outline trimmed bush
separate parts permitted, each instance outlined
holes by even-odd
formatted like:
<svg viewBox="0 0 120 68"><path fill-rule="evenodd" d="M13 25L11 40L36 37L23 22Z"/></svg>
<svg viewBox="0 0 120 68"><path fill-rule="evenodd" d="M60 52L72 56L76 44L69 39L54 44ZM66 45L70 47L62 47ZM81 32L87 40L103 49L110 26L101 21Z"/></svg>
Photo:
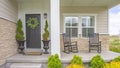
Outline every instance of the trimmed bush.
<svg viewBox="0 0 120 68"><path fill-rule="evenodd" d="M47 19L46 22L43 35L41 36L43 36L43 40L47 41L49 37L48 24Z"/></svg>
<svg viewBox="0 0 120 68"><path fill-rule="evenodd" d="M120 62L120 56L117 57L112 60L112 61L119 62Z"/></svg>
<svg viewBox="0 0 120 68"><path fill-rule="evenodd" d="M75 54L71 61L71 64L66 67L67 68L85 68L83 64L82 58L80 56L76 55Z"/></svg>
<svg viewBox="0 0 120 68"><path fill-rule="evenodd" d="M90 63L90 68L104 68L106 66L105 62L100 55L97 55L93 57Z"/></svg>
<svg viewBox="0 0 120 68"><path fill-rule="evenodd" d="M73 59L71 60L71 64L76 64L83 65L82 58L80 56L74 55Z"/></svg>
<svg viewBox="0 0 120 68"><path fill-rule="evenodd" d="M62 64L60 59L59 58L58 54L56 54L51 56L50 56L48 60L48 68L62 68Z"/></svg>
<svg viewBox="0 0 120 68"><path fill-rule="evenodd" d="M16 40L21 41L25 40L24 39L24 33L22 29L23 28L22 23L23 22L19 19L17 23L16 34L15 38L16 36Z"/></svg>

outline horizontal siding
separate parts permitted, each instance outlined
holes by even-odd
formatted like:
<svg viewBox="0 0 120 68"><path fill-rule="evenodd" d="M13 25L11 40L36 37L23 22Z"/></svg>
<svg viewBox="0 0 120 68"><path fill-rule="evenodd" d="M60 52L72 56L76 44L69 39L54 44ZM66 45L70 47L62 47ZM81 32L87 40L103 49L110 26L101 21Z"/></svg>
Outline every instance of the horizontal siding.
<svg viewBox="0 0 120 68"><path fill-rule="evenodd" d="M17 20L18 15L18 11L17 7L18 9L16 0L0 0L0 9L1 7L0 12L0 17L5 18L11 21L16 22Z"/></svg>
<svg viewBox="0 0 120 68"><path fill-rule="evenodd" d="M106 10L99 12L97 18L97 23L98 21L97 26L97 32L102 33L108 33L108 11Z"/></svg>
<svg viewBox="0 0 120 68"><path fill-rule="evenodd" d="M108 11L106 7L83 7L71 6L67 6L65 7L61 7L60 11L61 9L61 24L60 22L61 26L61 32L62 34L64 29L62 28L64 28L63 15L65 13L75 13L84 14L82 13L86 14L84 13L89 14L97 14L96 28L96 32L100 33L104 33L102 34L107 33L108 33Z"/></svg>

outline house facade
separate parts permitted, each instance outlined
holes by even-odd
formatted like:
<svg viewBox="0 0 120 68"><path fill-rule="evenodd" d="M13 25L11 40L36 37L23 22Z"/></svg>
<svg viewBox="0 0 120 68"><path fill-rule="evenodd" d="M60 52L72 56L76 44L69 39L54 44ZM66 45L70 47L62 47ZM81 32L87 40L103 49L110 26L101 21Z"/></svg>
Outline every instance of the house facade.
<svg viewBox="0 0 120 68"><path fill-rule="evenodd" d="M1 64L5 63L6 59L7 58L17 53L17 45L15 37L16 31L16 24L18 19L21 19L23 23L23 28L25 35L25 41L26 39L25 46L25 50L27 51L38 50L38 51L43 49L42 36L44 29L45 22L46 20L47 19L49 25L50 37L50 48L49 50L50 54L54 54L58 53L61 56L60 52L63 51L63 42L62 33L69 33L71 36L73 41L76 40L77 40L78 44L78 47L79 51L88 51L89 47L88 42L88 31L98 33L100 34L100 39L102 42L102 51L108 51L109 49L109 38L108 27L109 23L108 18L109 18L108 13L109 9L116 5L120 3L120 1L118 0L0 0L0 32L1 30L0 35L1 36L0 43L0 64ZM35 31L30 30L26 23L27 23L27 19L31 18L29 17L37 17L39 24L36 29ZM47 18L44 18L45 14L47 14ZM34 44L30 43L33 42Z"/></svg>

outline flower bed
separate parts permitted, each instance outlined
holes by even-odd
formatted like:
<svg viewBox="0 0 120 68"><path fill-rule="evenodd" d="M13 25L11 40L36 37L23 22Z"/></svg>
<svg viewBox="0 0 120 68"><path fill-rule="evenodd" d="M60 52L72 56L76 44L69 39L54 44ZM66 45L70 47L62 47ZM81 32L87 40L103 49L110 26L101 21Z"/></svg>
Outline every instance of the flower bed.
<svg viewBox="0 0 120 68"><path fill-rule="evenodd" d="M73 58L71 59L70 64L68 64L68 66L65 67L65 68L120 68L120 56L119 56L113 59L111 62L107 63L104 60L100 55L96 55L91 60L90 62L89 65L88 65L89 67L85 67L85 64L83 64L82 57L78 56L78 55L74 55ZM49 58L49 62L48 62L49 64L48 64L48 68L53 68L53 67L56 68L56 67L54 67L54 66L57 66L58 65L59 67L57 67L57 68L64 68L60 66L63 66L57 55L58 60L55 61L54 60L52 60ZM57 63L56 65L55 63ZM52 64L53 66L51 66ZM52 63L49 63L52 62ZM59 61L57 62L57 61ZM56 59L56 58L55 58ZM51 67L50 66L51 66Z"/></svg>

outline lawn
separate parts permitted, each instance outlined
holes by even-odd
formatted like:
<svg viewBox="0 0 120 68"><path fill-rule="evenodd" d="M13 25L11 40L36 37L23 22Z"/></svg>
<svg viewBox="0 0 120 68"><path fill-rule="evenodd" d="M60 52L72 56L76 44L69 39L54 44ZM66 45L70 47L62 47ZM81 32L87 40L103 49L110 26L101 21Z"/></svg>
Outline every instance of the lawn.
<svg viewBox="0 0 120 68"><path fill-rule="evenodd" d="M120 37L116 36L111 36L110 39L110 51L116 52L120 53Z"/></svg>

